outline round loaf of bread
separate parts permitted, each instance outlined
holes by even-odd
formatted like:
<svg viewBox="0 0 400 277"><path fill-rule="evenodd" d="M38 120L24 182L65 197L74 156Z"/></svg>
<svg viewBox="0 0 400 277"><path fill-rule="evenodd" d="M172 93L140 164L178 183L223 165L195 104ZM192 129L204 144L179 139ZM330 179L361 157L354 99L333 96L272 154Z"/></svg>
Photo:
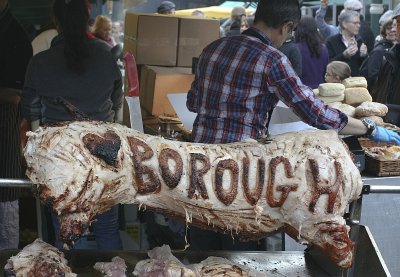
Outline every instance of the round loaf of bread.
<svg viewBox="0 0 400 277"><path fill-rule="evenodd" d="M326 97L339 96L344 94L344 91L345 87L343 84L339 83L323 83L318 86L319 95Z"/></svg>
<svg viewBox="0 0 400 277"><path fill-rule="evenodd" d="M361 120L365 118L367 118L373 121L378 125L380 126L384 124L384 121L382 117L376 116L370 116L366 117L358 118Z"/></svg>
<svg viewBox="0 0 400 277"><path fill-rule="evenodd" d="M362 87L356 87L352 88L346 88L344 93L345 95L345 103L350 105L357 106L364 102L372 102L372 98L367 89Z"/></svg>
<svg viewBox="0 0 400 277"><path fill-rule="evenodd" d="M358 118L372 116L377 116L382 117L386 115L388 111L388 107L385 105L381 103L373 102L364 102L355 108L355 116Z"/></svg>
<svg viewBox="0 0 400 277"><path fill-rule="evenodd" d="M343 80L342 83L345 87L346 88L362 87L367 88L368 84L367 85L367 81L365 77L350 77Z"/></svg>

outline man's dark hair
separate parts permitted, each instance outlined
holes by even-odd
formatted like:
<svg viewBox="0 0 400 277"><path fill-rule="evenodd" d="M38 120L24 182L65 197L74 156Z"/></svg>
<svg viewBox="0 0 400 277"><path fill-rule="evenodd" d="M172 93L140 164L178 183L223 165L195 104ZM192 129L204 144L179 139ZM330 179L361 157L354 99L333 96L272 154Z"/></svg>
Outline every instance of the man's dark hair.
<svg viewBox="0 0 400 277"><path fill-rule="evenodd" d="M300 5L298 0L259 0L257 8L255 15L254 24L260 21L265 23L268 27L277 28L289 21L293 21L296 25L299 21L301 16Z"/></svg>
<svg viewBox="0 0 400 277"><path fill-rule="evenodd" d="M83 72L83 63L85 58L88 57L89 53L87 42L87 37L89 13L88 9L87 2L83 0L55 0L53 8L53 12L57 22L61 28L61 32L65 41L65 47L64 52L66 59L67 65L72 71L79 72Z"/></svg>

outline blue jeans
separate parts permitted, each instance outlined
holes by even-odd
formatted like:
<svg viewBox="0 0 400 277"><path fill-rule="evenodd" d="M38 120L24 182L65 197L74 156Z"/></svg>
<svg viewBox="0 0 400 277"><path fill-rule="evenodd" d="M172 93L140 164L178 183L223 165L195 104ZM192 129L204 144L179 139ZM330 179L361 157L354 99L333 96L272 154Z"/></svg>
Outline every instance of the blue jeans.
<svg viewBox="0 0 400 277"><path fill-rule="evenodd" d="M112 209L102 214L96 216L96 221L92 223L92 228L95 239L97 245L97 249L102 250L122 250L122 242L120 236L119 230L118 213L118 205L112 207ZM56 215L57 214L52 213L52 217L53 225L55 233L55 246L61 250L63 246L63 242L59 239L60 235L60 224ZM82 249L86 248L84 241L85 238L82 238L74 243L74 249Z"/></svg>

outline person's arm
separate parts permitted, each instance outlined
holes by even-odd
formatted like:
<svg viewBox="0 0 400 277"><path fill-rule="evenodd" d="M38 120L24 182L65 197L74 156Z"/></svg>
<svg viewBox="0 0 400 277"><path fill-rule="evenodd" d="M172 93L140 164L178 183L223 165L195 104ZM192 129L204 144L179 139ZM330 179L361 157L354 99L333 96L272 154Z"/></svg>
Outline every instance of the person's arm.
<svg viewBox="0 0 400 277"><path fill-rule="evenodd" d="M337 109L331 108L322 101L316 98L310 88L302 84L301 80L293 73L293 68L283 58L272 64L275 65L271 68L268 80L272 91L276 91L276 95L300 117L305 122L310 125L320 129L333 129L337 130L339 134L346 135L365 135L369 129L359 120L349 117ZM372 140L387 142L394 142L400 145L400 135L377 125L375 132L371 136Z"/></svg>
<svg viewBox="0 0 400 277"><path fill-rule="evenodd" d="M315 20L319 31L323 38L326 39L330 36L338 33L339 31L337 26L335 26L328 24L325 20L326 13L327 11L327 7L329 3L328 0L321 0L321 4L320 8L316 11Z"/></svg>
<svg viewBox="0 0 400 277"><path fill-rule="evenodd" d="M119 77L114 81L114 87L113 91L111 95L111 98L113 105L112 109L114 110L114 122L122 124L123 120L123 108L122 110L123 96L124 98L122 87L122 76L120 73L118 68L115 69L119 72L118 73Z"/></svg>
<svg viewBox="0 0 400 277"><path fill-rule="evenodd" d="M39 121L41 117L41 109L42 107L41 102L41 98L35 88L35 82L34 84L35 76L34 78L35 72L34 64L31 62L28 66L26 73L25 79L25 83L24 87L22 91L21 100L21 104L23 117L31 123L35 121Z"/></svg>
<svg viewBox="0 0 400 277"><path fill-rule="evenodd" d="M376 126L375 129L370 137L371 139L375 141L388 142L393 142L397 144L400 144L400 136L398 133L380 126ZM365 135L367 131L367 127L361 122L361 120L350 117L349 117L347 125L339 132L339 134L344 135Z"/></svg>

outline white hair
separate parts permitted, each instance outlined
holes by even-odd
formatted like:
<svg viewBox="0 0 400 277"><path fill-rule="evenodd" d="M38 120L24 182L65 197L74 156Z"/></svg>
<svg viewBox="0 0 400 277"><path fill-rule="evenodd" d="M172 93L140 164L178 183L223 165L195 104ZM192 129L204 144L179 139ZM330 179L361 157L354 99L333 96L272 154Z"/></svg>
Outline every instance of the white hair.
<svg viewBox="0 0 400 277"><path fill-rule="evenodd" d="M349 10L354 10L358 11L362 9L363 7L362 3L358 0L346 0L344 3L344 9Z"/></svg>
<svg viewBox="0 0 400 277"><path fill-rule="evenodd" d="M339 24L340 27L343 28L343 23L348 22L350 21L352 17L360 17L360 14L358 12L351 10L344 10L344 12L341 12L338 18Z"/></svg>

